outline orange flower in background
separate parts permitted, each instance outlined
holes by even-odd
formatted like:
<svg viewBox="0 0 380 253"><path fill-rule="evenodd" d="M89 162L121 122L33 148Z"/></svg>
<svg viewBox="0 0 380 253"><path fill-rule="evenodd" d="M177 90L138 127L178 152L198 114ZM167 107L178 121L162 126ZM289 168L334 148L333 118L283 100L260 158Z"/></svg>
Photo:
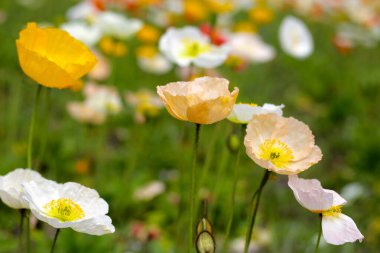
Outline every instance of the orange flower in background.
<svg viewBox="0 0 380 253"><path fill-rule="evenodd" d="M239 90L238 88L234 88L233 93L228 90L229 81L223 78L210 77L206 76L187 82L176 82L170 83L164 86L158 86L157 91L168 111L174 118L200 124L211 124L224 119L229 115L236 100Z"/></svg>
<svg viewBox="0 0 380 253"><path fill-rule="evenodd" d="M144 24L144 25L141 29L137 34L137 37L140 41L148 43L153 43L157 42L160 36L160 31L156 28L155 27L150 25Z"/></svg>
<svg viewBox="0 0 380 253"><path fill-rule="evenodd" d="M274 12L269 8L265 6L257 6L259 7L255 7L249 11L249 15L253 22L260 24L265 24L269 23L273 20L274 16Z"/></svg>
<svg viewBox="0 0 380 253"><path fill-rule="evenodd" d="M95 55L81 42L70 36L67 32L54 28L40 28L34 23L28 23L27 28L21 31L16 43L20 65L25 74L38 83L46 87L62 89L74 86L80 83L79 79L93 68L97 61Z"/></svg>

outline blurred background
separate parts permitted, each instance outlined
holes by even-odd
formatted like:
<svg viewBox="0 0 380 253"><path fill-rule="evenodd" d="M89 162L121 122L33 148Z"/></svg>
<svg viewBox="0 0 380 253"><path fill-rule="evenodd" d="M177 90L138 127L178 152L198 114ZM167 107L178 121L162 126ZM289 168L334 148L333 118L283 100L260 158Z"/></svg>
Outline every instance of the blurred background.
<svg viewBox="0 0 380 253"><path fill-rule="evenodd" d="M195 75L218 75L230 80L230 87L240 87L238 102L284 105L284 116L297 118L309 125L323 154L323 160L299 176L306 178L318 178L324 187L335 190L348 200L342 211L353 219L365 237L364 242L334 246L321 242L320 252L379 252L380 244L380 128L380 70L380 6L377 0L305 1L213 1L137 0L101 1L1 0L0 5L0 175L26 166L27 137L37 85L24 74L19 66L15 41L28 22L65 28L80 38L96 52L102 65L84 78L84 88L73 90L42 89L38 111L34 153L34 168L47 178L61 182L74 181L95 189L110 205L110 215L116 228L115 234L98 237L78 233L68 229L62 230L55 252L166 252L184 252L181 247L186 245L183 230L186 221L179 210L188 210L179 197L188 190L189 183L184 176L190 170L194 129L192 124L176 120L169 115L156 96L156 86L185 79L188 70L179 68L159 54L158 40L168 27L182 27L188 25L211 30L212 38L226 44L235 32L243 32L260 37L265 46L258 44L258 51L270 49L270 55L262 60L259 55L248 59L232 54L221 67L211 70L196 70ZM318 232L319 217L299 206L287 184L287 177L278 175L272 177L264 191L252 242L251 252L313 252ZM199 199L206 198L209 204L208 215L213 224L218 253L222 251L228 219L231 212L231 199L236 152L230 148L231 137L237 137L241 127L226 120L212 125L206 125L201 129L198 173ZM242 155L239 165L233 224L226 252L243 252L242 246L246 230L249 201L264 171L245 155L241 141ZM279 27L288 14L297 17L307 26L315 44L310 55L302 59L293 56L282 49ZM110 93L111 100L99 120L87 120L75 115L70 104L83 102L89 96L86 90L99 89L100 85ZM18 247L18 212L0 202L0 252L16 252ZM99 35L83 28L69 27L74 23L93 24L95 16L106 11L125 17L119 27L110 20L107 34ZM53 236L52 229L47 225L32 219L32 252L48 252Z"/></svg>

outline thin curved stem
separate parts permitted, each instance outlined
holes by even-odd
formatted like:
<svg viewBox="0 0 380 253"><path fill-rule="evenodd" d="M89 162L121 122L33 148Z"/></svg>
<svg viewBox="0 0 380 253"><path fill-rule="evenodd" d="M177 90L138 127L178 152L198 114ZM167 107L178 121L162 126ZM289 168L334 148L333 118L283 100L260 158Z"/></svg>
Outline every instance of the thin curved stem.
<svg viewBox="0 0 380 253"><path fill-rule="evenodd" d="M245 242L244 253L248 253L249 246L251 239L257 213L260 201L261 195L263 188L267 182L269 178L270 172L269 170L266 170L259 187L253 196L252 201L256 200L252 214L252 215L250 218L249 226L247 230L246 238Z"/></svg>
<svg viewBox="0 0 380 253"><path fill-rule="evenodd" d="M31 124L30 124L28 140L27 159L27 168L32 168L32 163L33 147L34 131L36 118L38 102L39 101L39 97L41 90L42 85L38 85L38 87L34 102L32 114Z"/></svg>
<svg viewBox="0 0 380 253"><path fill-rule="evenodd" d="M319 228L319 232L317 241L316 246L314 252L314 253L318 253L318 250L319 246L322 233L322 214L319 214L320 218Z"/></svg>
<svg viewBox="0 0 380 253"><path fill-rule="evenodd" d="M191 182L190 201L190 205L189 234L189 252L191 252L193 248L194 223L194 217L196 198L196 189L195 185L196 177L197 155L198 152L199 136L201 124L196 124L195 135L193 151L193 160L191 172Z"/></svg>
<svg viewBox="0 0 380 253"><path fill-rule="evenodd" d="M54 253L54 251L57 240L60 230L61 229L56 229L56 231L53 242L52 247L50 253Z"/></svg>

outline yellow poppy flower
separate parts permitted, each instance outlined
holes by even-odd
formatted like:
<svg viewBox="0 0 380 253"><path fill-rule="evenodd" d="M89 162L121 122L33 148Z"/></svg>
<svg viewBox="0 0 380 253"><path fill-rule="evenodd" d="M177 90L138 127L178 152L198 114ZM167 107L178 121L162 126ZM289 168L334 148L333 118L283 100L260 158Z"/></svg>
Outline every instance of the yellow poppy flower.
<svg viewBox="0 0 380 253"><path fill-rule="evenodd" d="M67 32L54 28L40 28L34 23L28 23L26 29L22 30L19 37L16 41L16 43L20 65L25 74L38 83L47 87L62 89L74 86L80 84L80 78L93 68L96 63L96 57L83 43L70 36Z"/></svg>
<svg viewBox="0 0 380 253"><path fill-rule="evenodd" d="M188 82L178 82L170 83L164 86L158 86L157 91L168 111L172 116L180 120L188 121L200 124L211 124L224 119L229 115L235 103L239 90L236 86L233 92L229 92L228 87L229 81L225 79L205 76Z"/></svg>

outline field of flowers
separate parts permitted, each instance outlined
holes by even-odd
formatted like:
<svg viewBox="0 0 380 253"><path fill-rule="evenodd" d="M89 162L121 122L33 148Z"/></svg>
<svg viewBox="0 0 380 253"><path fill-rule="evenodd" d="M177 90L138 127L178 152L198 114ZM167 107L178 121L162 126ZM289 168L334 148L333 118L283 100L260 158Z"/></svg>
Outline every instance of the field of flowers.
<svg viewBox="0 0 380 253"><path fill-rule="evenodd" d="M311 252L330 253L379 252L380 244L380 80L380 3L374 0L72 0L1 0L0 8L0 253L19 252L202 253Z"/></svg>

